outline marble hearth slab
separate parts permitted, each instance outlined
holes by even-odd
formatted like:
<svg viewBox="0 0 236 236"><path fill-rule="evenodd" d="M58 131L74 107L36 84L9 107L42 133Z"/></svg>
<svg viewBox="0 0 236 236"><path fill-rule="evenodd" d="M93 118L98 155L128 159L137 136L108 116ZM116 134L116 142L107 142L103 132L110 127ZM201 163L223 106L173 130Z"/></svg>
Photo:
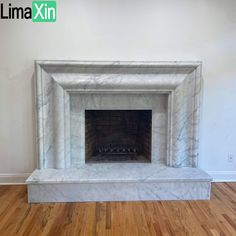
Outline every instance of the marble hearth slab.
<svg viewBox="0 0 236 236"><path fill-rule="evenodd" d="M129 201L152 200L195 200L210 199L211 177L201 170L196 168L173 168L164 166L157 164L145 164L141 163L133 164L126 163L117 164L113 164L85 164L78 168L57 170L53 169L35 170L31 176L27 179L28 189L28 198L29 202L71 202L102 201Z"/></svg>

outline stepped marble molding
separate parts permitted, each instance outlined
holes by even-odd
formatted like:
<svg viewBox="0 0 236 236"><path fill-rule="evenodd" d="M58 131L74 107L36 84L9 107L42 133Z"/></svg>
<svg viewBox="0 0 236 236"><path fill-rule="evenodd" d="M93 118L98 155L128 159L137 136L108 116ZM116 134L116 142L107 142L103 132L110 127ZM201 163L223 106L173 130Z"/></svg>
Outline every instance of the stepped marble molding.
<svg viewBox="0 0 236 236"><path fill-rule="evenodd" d="M201 62L108 62L74 61L36 61L35 66L36 90L37 124L38 167L28 179L28 202L105 201L150 200L210 199L211 177L197 168L198 162L199 129L200 121L201 89L202 80L201 75ZM85 118L84 114L86 109L145 109L152 110L152 136L151 163L143 164L144 163L85 164Z"/></svg>
<svg viewBox="0 0 236 236"><path fill-rule="evenodd" d="M96 109L118 108L134 109L143 108L153 108L156 104L150 101L155 94L165 94L167 97L167 119L163 117L163 113L157 113L162 121L156 122L157 126L163 128L160 124L163 120L167 120L166 151L166 162L168 166L175 167L180 167L184 166L197 167L199 137L198 136L200 112L201 84L201 63L197 62L91 62L66 61L36 61L36 73L37 95L36 99L37 111L37 124L38 129L37 136L39 163L39 169L50 168L69 168L85 162L83 141L79 142L76 152L78 160L74 160L71 147L73 143L71 131L75 127L83 137L84 129L84 118L81 111L79 116L75 117L71 111L71 100L77 96L77 100L81 100L80 106L77 110L83 110L88 107ZM71 122L75 119L83 125L71 127ZM151 133L154 135L153 145L156 145L155 138L155 125ZM114 95L119 96L118 102L112 99ZM132 100L132 95L136 96L141 98ZM122 100L123 96L127 96L125 104ZM155 150L152 149L153 160L155 158ZM83 106L85 100L90 101ZM125 106L128 101L132 101Z"/></svg>

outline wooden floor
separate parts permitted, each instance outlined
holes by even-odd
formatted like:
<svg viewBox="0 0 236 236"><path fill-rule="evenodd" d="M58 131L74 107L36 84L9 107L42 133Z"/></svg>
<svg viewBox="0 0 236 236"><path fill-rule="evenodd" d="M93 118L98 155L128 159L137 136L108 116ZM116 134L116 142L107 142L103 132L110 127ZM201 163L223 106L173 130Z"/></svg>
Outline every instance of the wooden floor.
<svg viewBox="0 0 236 236"><path fill-rule="evenodd" d="M163 235L214 235L212 236L221 235L231 236L236 235L236 183L213 183L212 188L212 197L210 201L160 201L138 202L117 202L105 203L101 202L87 203L45 204L27 204L26 186L0 186L0 236L23 235L53 235L57 236L62 235L83 235L87 236L92 235L122 235L126 236Z"/></svg>

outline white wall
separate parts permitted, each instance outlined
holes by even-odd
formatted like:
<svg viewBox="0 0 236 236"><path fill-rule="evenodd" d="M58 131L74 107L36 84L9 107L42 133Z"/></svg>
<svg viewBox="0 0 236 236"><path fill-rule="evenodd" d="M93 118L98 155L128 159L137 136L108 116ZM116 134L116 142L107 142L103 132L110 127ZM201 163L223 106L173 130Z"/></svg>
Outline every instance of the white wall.
<svg viewBox="0 0 236 236"><path fill-rule="evenodd" d="M192 0L145 0L58 0L58 18L56 23L33 23L29 20L0 20L0 177L20 177L24 176L36 169L36 161L34 136L32 81L35 59L78 60L158 60L164 61L183 60L199 60L203 62L204 94L199 165L217 178L226 179L236 179L236 156L233 163L228 163L227 156L229 151L236 155L236 39L236 0L200 0L196 1ZM30 0L24 1L4 0L3 2L18 6L32 5Z"/></svg>

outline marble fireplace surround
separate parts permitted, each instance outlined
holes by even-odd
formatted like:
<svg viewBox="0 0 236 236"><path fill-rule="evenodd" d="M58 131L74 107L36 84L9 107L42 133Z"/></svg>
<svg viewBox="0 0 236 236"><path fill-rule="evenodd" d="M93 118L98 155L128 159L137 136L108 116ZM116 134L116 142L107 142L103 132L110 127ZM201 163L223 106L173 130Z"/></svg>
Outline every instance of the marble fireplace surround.
<svg viewBox="0 0 236 236"><path fill-rule="evenodd" d="M202 77L201 76L201 62L128 62L68 61L35 61L36 87L37 127L38 162L38 169L27 179L29 202L97 201L128 200L183 199L209 199L211 178L204 172L197 168ZM84 109L152 109L152 162L147 164L85 164L84 139ZM158 163L155 142L161 139L159 128L163 128L165 143L165 163ZM160 114L159 110L166 102L166 112ZM165 120L165 127L161 127Z"/></svg>
<svg viewBox="0 0 236 236"><path fill-rule="evenodd" d="M149 96L155 96L155 94L166 94L168 98L167 150L166 159L167 165L173 167L189 166L193 167L197 166L199 136L198 138L200 106L201 90L201 63L196 62L90 62L66 61L36 61L37 102L38 144L39 168L71 168L71 141L70 126L71 120L70 113L70 95L78 94L78 101L84 102L83 98L92 100L93 103L92 108L98 109L101 108L112 108L112 106L125 108L150 108ZM133 95L136 102L132 101L132 96L127 106L121 104L126 100L116 102L117 99L112 100L112 95L117 96L118 93L121 97ZM83 162L84 156L84 146L83 141L80 145L80 159L79 163ZM79 127L78 130L81 136L80 139L84 139L84 127ZM77 121L84 123L82 114ZM83 108L91 108L90 104L86 103ZM101 96L110 96L103 99ZM153 133L155 138L155 129Z"/></svg>

